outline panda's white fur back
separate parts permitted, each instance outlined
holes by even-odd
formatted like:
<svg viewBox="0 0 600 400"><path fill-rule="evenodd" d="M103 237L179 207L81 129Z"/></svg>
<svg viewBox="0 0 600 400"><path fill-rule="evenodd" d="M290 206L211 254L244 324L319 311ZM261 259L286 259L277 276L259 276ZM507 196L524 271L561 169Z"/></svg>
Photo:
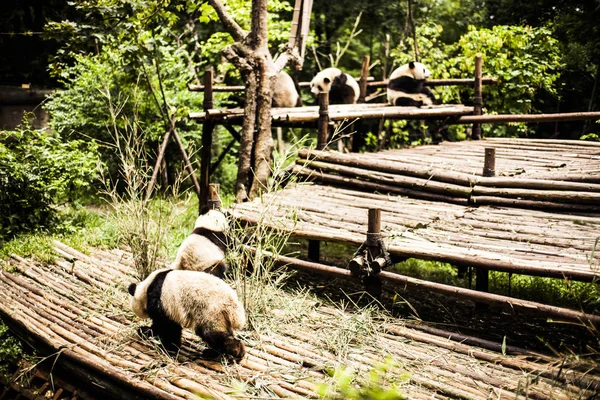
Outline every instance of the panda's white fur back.
<svg viewBox="0 0 600 400"><path fill-rule="evenodd" d="M183 241L178 250L175 260L171 265L171 269L184 270L204 271L214 266L225 259L225 253L210 240L206 237L201 235L192 234Z"/></svg>
<svg viewBox="0 0 600 400"><path fill-rule="evenodd" d="M212 268L224 261L225 257L224 251L207 237L203 235L192 233L182 243L178 249L175 260L171 265L172 269L203 271L213 273ZM202 228L212 232L226 233L228 228L228 221L226 216L221 212L217 210L210 210L196 218L194 229Z"/></svg>
<svg viewBox="0 0 600 400"><path fill-rule="evenodd" d="M236 292L224 281L212 275L203 272L195 271L174 270L167 273L162 286L160 302L167 316L185 328L195 330L199 326L210 331L229 332L231 333L242 329L247 321L243 306L239 301ZM143 281L137 284L134 294L131 298L131 308L139 318L149 318L147 309L148 295L148 288L158 274L169 269L161 269L153 272Z"/></svg>
<svg viewBox="0 0 600 400"><path fill-rule="evenodd" d="M212 275L203 272L193 271L173 271L166 275L161 296L161 302L166 313L182 326L193 330L199 325L211 331L237 331L242 329L246 322L246 316L242 305L239 301L236 292L224 281Z"/></svg>
<svg viewBox="0 0 600 400"><path fill-rule="evenodd" d="M391 82L395 79L403 77L416 81L423 81L431 76L431 72L424 64L417 62L412 62L403 65L395 69L389 77L389 81ZM425 93L412 93L409 91L391 89L388 85L387 92L388 104L395 105L398 98L405 98L410 99L416 102L422 102L422 104L428 106L433 104L432 96ZM427 88L426 92L432 94Z"/></svg>
<svg viewBox="0 0 600 400"><path fill-rule="evenodd" d="M354 91L354 96L353 103L356 103L360 94L360 89L358 84L354 78L348 74L344 73L339 69L334 67L330 67L323 70L316 74L311 81L310 85L311 89L311 93L316 96L321 92L330 92L333 81L342 74L346 76L346 84ZM325 78L329 79L330 82L325 82Z"/></svg>

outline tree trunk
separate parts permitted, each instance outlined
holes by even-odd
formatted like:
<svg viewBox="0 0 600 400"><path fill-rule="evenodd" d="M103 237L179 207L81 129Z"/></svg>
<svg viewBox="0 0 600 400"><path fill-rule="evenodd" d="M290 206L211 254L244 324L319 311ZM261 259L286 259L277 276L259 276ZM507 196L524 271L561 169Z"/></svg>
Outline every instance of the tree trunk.
<svg viewBox="0 0 600 400"><path fill-rule="evenodd" d="M274 63L268 50L267 29L267 8L268 0L253 0L251 30L248 34L233 20L219 0L209 0L226 29L236 42L223 51L225 57L239 69L245 82L246 94L246 102L242 129L235 192L237 202L242 202L250 198L258 196L267 185L270 174L270 165L273 148L273 140L271 134L271 81L290 59L298 58L291 48L286 50Z"/></svg>

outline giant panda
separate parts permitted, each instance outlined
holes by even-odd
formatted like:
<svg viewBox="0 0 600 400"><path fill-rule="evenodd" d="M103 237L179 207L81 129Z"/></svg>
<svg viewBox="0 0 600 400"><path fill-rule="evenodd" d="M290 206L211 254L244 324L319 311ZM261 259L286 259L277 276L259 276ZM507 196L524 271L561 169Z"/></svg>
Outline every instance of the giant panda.
<svg viewBox="0 0 600 400"><path fill-rule="evenodd" d="M275 76L272 86L272 107L302 107L302 102L299 85L296 80L292 78L289 74L282 70L278 75Z"/></svg>
<svg viewBox="0 0 600 400"><path fill-rule="evenodd" d="M321 92L329 92L329 104L354 104L358 99L360 92L359 86L354 78L337 68L326 68L315 75L310 83L311 91L316 97Z"/></svg>
<svg viewBox="0 0 600 400"><path fill-rule="evenodd" d="M223 278L228 266L225 259L229 238L227 234L228 223L227 218L223 213L214 209L209 210L205 210L197 217L192 233L183 241L178 250L175 261L171 265L171 269L203 271L214 275Z"/></svg>
<svg viewBox="0 0 600 400"><path fill-rule="evenodd" d="M419 107L424 105L429 106L435 102L435 97L429 88L424 85L425 80L432 74L426 66L418 62L411 62L395 69L390 76L387 89L387 96L389 104L397 106L415 106Z"/></svg>
<svg viewBox="0 0 600 400"><path fill-rule="evenodd" d="M211 350L206 351L207 355L215 351L233 356L240 360L245 354L245 345L233 334L244 327L246 320L245 312L234 290L222 280L205 272L174 270L166 268L154 271L144 280L137 284L131 283L128 288L131 299L131 308L139 318L152 318L151 334L158 337L167 350L176 351L181 345L182 328L191 329L207 343Z"/></svg>

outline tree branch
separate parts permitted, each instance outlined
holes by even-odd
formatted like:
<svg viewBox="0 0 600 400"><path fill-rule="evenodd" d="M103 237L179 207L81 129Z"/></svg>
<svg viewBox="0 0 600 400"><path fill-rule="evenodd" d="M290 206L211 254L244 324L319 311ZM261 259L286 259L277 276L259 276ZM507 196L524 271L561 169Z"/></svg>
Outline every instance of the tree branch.
<svg viewBox="0 0 600 400"><path fill-rule="evenodd" d="M229 14L222 3L218 0L208 0L209 4L214 8L228 33L233 37L234 41L241 42L245 38L247 34L235 21Z"/></svg>

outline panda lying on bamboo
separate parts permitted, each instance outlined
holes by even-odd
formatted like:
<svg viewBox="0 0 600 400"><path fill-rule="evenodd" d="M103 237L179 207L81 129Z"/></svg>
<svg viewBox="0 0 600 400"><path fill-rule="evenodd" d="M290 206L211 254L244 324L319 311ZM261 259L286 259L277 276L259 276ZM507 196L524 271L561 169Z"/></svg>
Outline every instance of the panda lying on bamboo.
<svg viewBox="0 0 600 400"><path fill-rule="evenodd" d="M153 319L149 334L157 336L168 351L177 351L181 344L182 328L187 328L192 330L205 341L212 350L241 360L245 354L245 345L233 335L245 326L246 316L242 305L239 301L236 292L226 283L217 277L203 272L162 269L153 272L142 282L129 284L128 291L131 296L131 308L138 317ZM212 355L210 349L205 355Z"/></svg>

